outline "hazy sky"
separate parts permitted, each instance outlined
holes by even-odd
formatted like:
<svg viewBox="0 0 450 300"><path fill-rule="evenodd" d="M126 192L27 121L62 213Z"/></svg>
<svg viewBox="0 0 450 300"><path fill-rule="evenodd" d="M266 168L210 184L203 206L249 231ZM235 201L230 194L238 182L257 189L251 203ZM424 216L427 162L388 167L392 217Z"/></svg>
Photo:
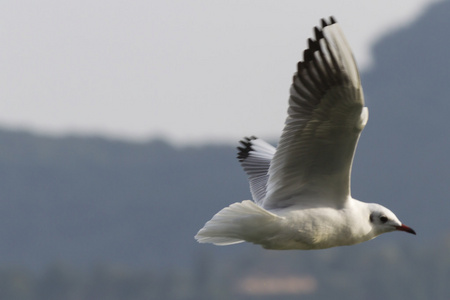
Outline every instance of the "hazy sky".
<svg viewBox="0 0 450 300"><path fill-rule="evenodd" d="M436 1L418 0L338 1L334 0L298 1L233 0L213 1L127 1L109 0L87 1L2 1L0 12L0 125L55 134L68 133L99 134L122 138L145 139L155 136L162 136L178 143L191 143L211 141L234 141L246 135L257 135L264 138L279 137L286 116L288 91L295 68L314 26L319 25L319 18L334 15L341 24L361 69L370 66L370 45L385 32L407 24L420 14L427 5Z"/></svg>

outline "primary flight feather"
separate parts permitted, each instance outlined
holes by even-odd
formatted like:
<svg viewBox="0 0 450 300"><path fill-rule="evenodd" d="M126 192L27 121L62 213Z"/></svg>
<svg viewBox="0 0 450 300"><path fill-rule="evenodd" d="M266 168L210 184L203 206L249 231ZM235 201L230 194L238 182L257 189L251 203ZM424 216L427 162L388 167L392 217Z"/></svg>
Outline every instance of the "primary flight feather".
<svg viewBox="0 0 450 300"><path fill-rule="evenodd" d="M355 244L369 240L383 233L397 230L415 234L414 230L402 224L390 210L378 204L362 202L351 197L350 180L353 157L360 134L368 121L368 110L364 105L364 98L357 66L350 48L340 28L332 16L329 21L322 19L321 27L314 27L314 38L308 40L308 47L304 52L302 61L298 63L290 91L288 114L283 132L277 148L255 137L247 138L241 141L242 147L238 147L238 159L248 176L253 199L233 204L219 211L194 237L201 243L213 243L217 245L228 245L247 241L271 249L318 249Z"/></svg>

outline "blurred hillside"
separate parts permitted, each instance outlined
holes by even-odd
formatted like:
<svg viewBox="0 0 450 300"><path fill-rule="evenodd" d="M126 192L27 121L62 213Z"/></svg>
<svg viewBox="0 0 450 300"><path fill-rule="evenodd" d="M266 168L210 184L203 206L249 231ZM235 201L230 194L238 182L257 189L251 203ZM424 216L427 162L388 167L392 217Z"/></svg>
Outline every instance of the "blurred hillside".
<svg viewBox="0 0 450 300"><path fill-rule="evenodd" d="M37 136L26 133L0 131L0 241L0 263L38 267L57 261L61 261L77 265L88 265L94 262L114 262L140 266L182 265L192 254L193 248L197 246L193 236L208 214L233 200L247 195L246 181L234 159L234 149L229 146L207 146L199 148L176 149L164 142L158 140L143 144L133 144L96 138L82 138L78 137L52 138Z"/></svg>
<svg viewBox="0 0 450 300"><path fill-rule="evenodd" d="M444 1L431 6L418 20L406 27L393 31L382 39L373 47L374 61L374 68L361 76L366 98L366 104L369 108L369 121L363 133L356 156L352 185L354 196L370 201L379 202L393 209L401 219L416 226L420 235L430 237L441 231L450 231L450 220L447 216L450 192L449 180L450 176L450 122L448 116L450 109L450 88L448 83L450 76L450 61L448 57L450 42L448 38L450 26L450 1Z"/></svg>
<svg viewBox="0 0 450 300"><path fill-rule="evenodd" d="M142 285L142 294L130 299L189 299L230 299L230 286L236 286L236 279L252 276L254 286L267 275L294 276L298 286L304 284L310 299L331 295L357 299L385 298L390 299L444 299L442 295L448 294L445 283L450 280L447 238L450 234L450 185L449 134L450 64L447 53L450 46L450 2L446 1L434 5L410 26L393 31L374 46L375 67L362 76L370 119L361 139L355 160L352 181L353 196L367 202L378 202L392 209L399 218L419 232L416 237L395 232L358 246L320 251L316 253L296 251L280 252L266 251L252 244L221 247L197 244L193 238L197 230L220 209L234 202L250 198L246 179L236 159L234 145L202 145L177 148L162 140L153 140L146 143L131 143L95 137L75 137L52 138L19 131L0 130L0 267L0 281L20 283L31 295L42 286L63 286L53 293L60 298L69 281L74 283L73 299L106 297L94 283L96 277L111 288L137 291ZM15 285L7 285L10 289L7 299L14 299ZM235 288L247 291L252 299L252 287L242 286ZM175 293L164 291L163 286L180 288ZM19 289L23 293L18 299L36 299ZM355 281L366 291L355 292ZM160 288L160 292L144 288L153 285ZM128 270L140 270L136 278ZM121 266L119 271L104 266ZM390 275L384 278L383 268ZM324 286L328 287L327 292L319 290ZM91 292L79 292L84 288Z"/></svg>

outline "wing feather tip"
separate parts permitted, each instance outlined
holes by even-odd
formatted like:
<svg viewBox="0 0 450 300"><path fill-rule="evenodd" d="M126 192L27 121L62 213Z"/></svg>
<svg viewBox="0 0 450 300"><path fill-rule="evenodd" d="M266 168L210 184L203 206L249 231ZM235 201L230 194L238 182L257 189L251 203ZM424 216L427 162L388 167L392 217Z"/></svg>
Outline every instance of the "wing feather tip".
<svg viewBox="0 0 450 300"><path fill-rule="evenodd" d="M253 136L249 136L251 137L245 137L241 140L238 142L243 146L239 146L237 147L238 151L237 158L239 161L239 162L243 162L249 155L251 151L253 151L252 145L252 141L257 139L257 137Z"/></svg>

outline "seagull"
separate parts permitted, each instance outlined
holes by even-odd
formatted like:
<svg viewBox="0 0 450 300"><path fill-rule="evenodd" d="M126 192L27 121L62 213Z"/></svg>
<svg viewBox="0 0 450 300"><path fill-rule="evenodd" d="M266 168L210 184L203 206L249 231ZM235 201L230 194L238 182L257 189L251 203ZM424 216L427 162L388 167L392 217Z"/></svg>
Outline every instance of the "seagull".
<svg viewBox="0 0 450 300"><path fill-rule="evenodd" d="M311 250L351 245L370 240L383 233L398 231L416 234L412 228L402 224L393 212L379 204L363 202L352 198L350 184L352 161L359 137L368 120L368 109L364 105L364 98L359 74L353 54L339 25L331 16L328 20L322 19L321 26L314 28L314 38L308 39L308 46L303 55L303 60L298 63L290 90L288 116L277 148L254 136L240 140L238 159L248 176L253 200L246 200L232 204L220 211L200 229L194 238L201 243L212 243L218 245L229 245L244 242L254 243L267 249L286 250L290 249Z"/></svg>

